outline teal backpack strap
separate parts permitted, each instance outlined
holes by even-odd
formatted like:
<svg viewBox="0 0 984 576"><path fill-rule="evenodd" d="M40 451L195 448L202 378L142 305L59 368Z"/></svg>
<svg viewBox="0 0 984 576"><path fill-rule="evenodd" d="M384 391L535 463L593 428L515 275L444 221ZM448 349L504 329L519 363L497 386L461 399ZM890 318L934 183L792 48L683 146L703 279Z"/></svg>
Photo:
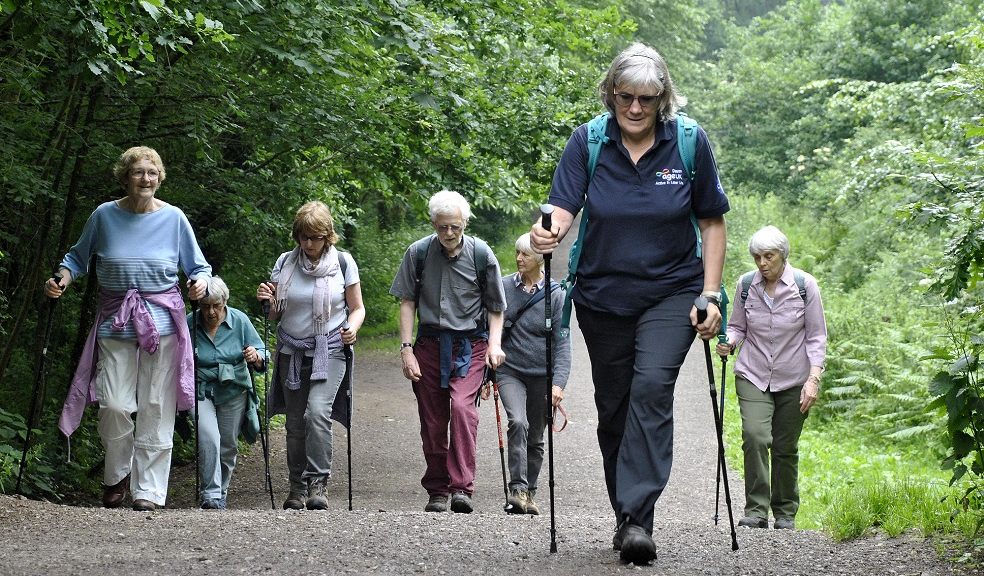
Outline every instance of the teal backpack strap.
<svg viewBox="0 0 984 576"><path fill-rule="evenodd" d="M692 183L696 174L695 161L698 123L682 112L678 112L677 119L677 138L678 150L688 178ZM697 242L696 257L702 259L702 238L696 217L691 211L690 219L695 231Z"/></svg>
<svg viewBox="0 0 984 576"><path fill-rule="evenodd" d="M577 239L573 243L569 254L568 269L568 275L561 285L566 290L561 326L561 336L566 337L569 333L570 320L572 312L572 288L576 281L576 273L584 236L586 231L588 219L587 202L586 198L588 185L593 177L602 148L611 140L606 133L610 113L604 112L591 120L587 125L588 133L587 141L588 153L588 177L585 189L585 203L581 211L581 217Z"/></svg>

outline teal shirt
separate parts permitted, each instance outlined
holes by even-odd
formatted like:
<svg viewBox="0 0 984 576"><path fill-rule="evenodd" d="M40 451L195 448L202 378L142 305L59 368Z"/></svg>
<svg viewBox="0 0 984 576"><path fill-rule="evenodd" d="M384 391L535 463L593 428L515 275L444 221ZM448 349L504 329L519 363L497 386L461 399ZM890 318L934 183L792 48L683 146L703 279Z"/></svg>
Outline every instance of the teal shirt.
<svg viewBox="0 0 984 576"><path fill-rule="evenodd" d="M242 311L226 306L226 317L219 326L213 339L207 332L203 322L199 320L197 339L197 353L196 376L198 387L198 399L212 398L215 405L224 403L248 390L252 390L252 384L247 365L243 357L243 349L248 346L253 346L265 358L265 348L261 339L248 317ZM190 331L192 328L192 315L188 313L187 318Z"/></svg>

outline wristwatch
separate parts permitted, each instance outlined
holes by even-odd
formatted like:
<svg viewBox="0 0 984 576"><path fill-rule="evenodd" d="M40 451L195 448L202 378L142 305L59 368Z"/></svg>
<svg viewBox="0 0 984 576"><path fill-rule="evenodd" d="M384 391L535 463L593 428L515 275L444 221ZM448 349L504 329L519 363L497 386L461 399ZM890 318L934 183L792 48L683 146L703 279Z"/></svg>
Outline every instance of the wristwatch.
<svg viewBox="0 0 984 576"><path fill-rule="evenodd" d="M403 351L401 350L408 348L412 348L414 343L410 342L402 342L400 348L401 353Z"/></svg>
<svg viewBox="0 0 984 576"><path fill-rule="evenodd" d="M706 293L701 295L709 302L713 304L720 309L721 306L720 297L714 294L710 293Z"/></svg>

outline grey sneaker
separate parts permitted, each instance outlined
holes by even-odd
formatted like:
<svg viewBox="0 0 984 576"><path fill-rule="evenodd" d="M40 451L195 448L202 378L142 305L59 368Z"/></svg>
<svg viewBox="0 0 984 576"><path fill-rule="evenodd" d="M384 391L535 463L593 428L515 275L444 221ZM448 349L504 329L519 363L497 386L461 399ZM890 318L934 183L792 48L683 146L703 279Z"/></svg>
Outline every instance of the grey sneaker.
<svg viewBox="0 0 984 576"><path fill-rule="evenodd" d="M459 513L471 513L473 510L473 506L472 501L469 495L463 492L457 492L452 495L450 506L452 512Z"/></svg>
<svg viewBox="0 0 984 576"><path fill-rule="evenodd" d="M283 504L283 510L304 510L305 504L306 494L298 492L291 492Z"/></svg>
<svg viewBox="0 0 984 576"><path fill-rule="evenodd" d="M424 509L425 512L433 512L438 513L447 511L447 503L448 499L447 495L431 494L428 502Z"/></svg>
<svg viewBox="0 0 984 576"><path fill-rule="evenodd" d="M525 490L517 489L510 489L507 502L506 512L510 514L527 514L527 509L528 495Z"/></svg>
<svg viewBox="0 0 984 576"><path fill-rule="evenodd" d="M327 496L326 498L327 477L319 478L309 479L308 484L308 497L305 503L307 510L327 510Z"/></svg>
<svg viewBox="0 0 984 576"><path fill-rule="evenodd" d="M793 518L784 517L780 517L775 519L773 526L774 529L780 529L795 530L795 523Z"/></svg>

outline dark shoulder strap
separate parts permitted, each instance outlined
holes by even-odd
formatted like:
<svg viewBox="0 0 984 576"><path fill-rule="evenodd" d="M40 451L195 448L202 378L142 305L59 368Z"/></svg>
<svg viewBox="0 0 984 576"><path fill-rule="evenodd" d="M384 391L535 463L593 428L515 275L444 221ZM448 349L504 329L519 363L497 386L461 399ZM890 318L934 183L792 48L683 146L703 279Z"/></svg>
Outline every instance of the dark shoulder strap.
<svg viewBox="0 0 984 576"><path fill-rule="evenodd" d="M514 324L518 321L522 314L537 303L545 298L547 290L539 290L526 301L516 312L511 319L511 323ZM561 286L558 282L550 281L549 292L552 293Z"/></svg>
<svg viewBox="0 0 984 576"><path fill-rule="evenodd" d="M807 303L807 295L805 283L805 277L802 272L794 269L794 281L797 287L800 298L803 300L804 304Z"/></svg>
<svg viewBox="0 0 984 576"><path fill-rule="evenodd" d="M742 275L740 282L741 287L740 296L740 300L743 306L744 305L749 293L750 287L752 283L755 273L755 271L750 271Z"/></svg>
<svg viewBox="0 0 984 576"><path fill-rule="evenodd" d="M486 242L476 237L473 237L475 245L473 255L477 278L476 279L479 286L484 307L484 297L486 292L487 282L487 270L489 255L491 249Z"/></svg>
<svg viewBox="0 0 984 576"><path fill-rule="evenodd" d="M421 242L417 243L414 256L415 266L415 306L419 306L419 297L427 253L436 238L436 234L431 234L426 242Z"/></svg>
<svg viewBox="0 0 984 576"><path fill-rule="evenodd" d="M338 260L340 269L342 274L343 294L343 298L346 303L346 311L348 311L348 306L347 299L345 293L345 277L347 273L347 257L349 253L336 248L338 255Z"/></svg>

